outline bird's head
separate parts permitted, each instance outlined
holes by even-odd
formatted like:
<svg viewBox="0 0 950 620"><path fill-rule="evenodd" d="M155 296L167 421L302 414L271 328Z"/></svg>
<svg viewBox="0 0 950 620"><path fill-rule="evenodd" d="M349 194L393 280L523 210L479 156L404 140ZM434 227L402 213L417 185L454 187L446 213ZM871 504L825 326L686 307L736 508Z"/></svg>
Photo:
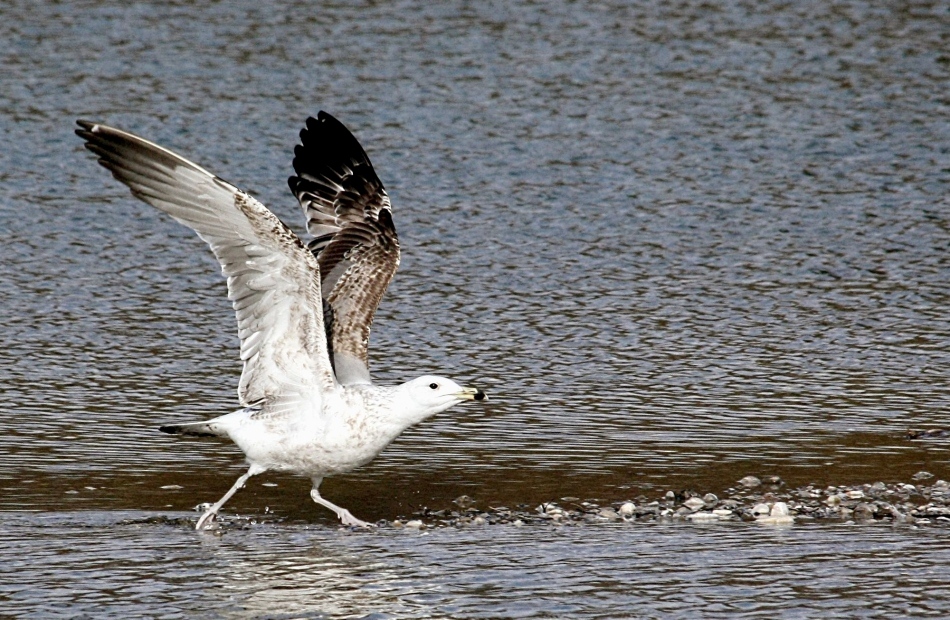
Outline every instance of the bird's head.
<svg viewBox="0 0 950 620"><path fill-rule="evenodd" d="M461 402L470 400L483 401L488 399L483 391L472 387L464 387L452 380L444 377L430 375L426 375L402 384L398 389L404 406L413 412L405 411L415 419L412 423L419 421L446 410Z"/></svg>

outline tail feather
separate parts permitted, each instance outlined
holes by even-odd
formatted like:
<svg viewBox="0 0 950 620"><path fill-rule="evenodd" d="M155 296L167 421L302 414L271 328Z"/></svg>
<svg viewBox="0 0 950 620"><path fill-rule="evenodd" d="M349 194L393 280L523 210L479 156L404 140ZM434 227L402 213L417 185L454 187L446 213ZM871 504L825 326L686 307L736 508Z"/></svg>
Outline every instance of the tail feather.
<svg viewBox="0 0 950 620"><path fill-rule="evenodd" d="M165 433L201 437L208 437L225 436L216 425L209 422L195 422L190 423L167 425L160 426L159 430Z"/></svg>
<svg viewBox="0 0 950 620"><path fill-rule="evenodd" d="M219 417L204 421L159 426L159 430L163 433L202 437L229 437L228 429L240 424L248 417L261 411L259 403Z"/></svg>

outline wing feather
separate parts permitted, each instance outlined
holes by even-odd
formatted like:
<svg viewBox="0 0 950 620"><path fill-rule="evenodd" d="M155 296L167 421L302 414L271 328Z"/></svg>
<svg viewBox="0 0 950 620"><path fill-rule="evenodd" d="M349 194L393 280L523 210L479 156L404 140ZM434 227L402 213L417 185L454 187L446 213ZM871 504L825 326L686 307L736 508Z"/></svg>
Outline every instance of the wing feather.
<svg viewBox="0 0 950 620"><path fill-rule="evenodd" d="M334 389L336 384L330 364L323 321L319 263L292 231L256 199L193 163L157 145L129 133L100 124L78 121L81 128L76 133L86 141L86 147L97 155L101 163L137 197L196 231L210 246L227 277L229 297L236 313L244 366L238 390L239 399L246 406L293 392Z"/></svg>
<svg viewBox="0 0 950 620"><path fill-rule="evenodd" d="M289 185L307 216L307 229L315 238L307 245L318 259L322 276L322 296L332 318L327 323L331 354L338 381L344 385L371 382L368 367L368 346L371 327L379 303L399 265L400 251L389 198L368 157L354 136L337 119L321 111L315 119L310 117L300 134L301 144L295 147L294 169L297 175L289 178Z"/></svg>

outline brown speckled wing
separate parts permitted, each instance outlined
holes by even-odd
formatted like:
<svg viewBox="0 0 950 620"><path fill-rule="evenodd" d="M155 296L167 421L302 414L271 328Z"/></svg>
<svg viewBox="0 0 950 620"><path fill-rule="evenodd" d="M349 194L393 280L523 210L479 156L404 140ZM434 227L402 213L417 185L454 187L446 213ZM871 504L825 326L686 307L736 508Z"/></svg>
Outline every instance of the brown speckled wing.
<svg viewBox="0 0 950 620"><path fill-rule="evenodd" d="M244 367L237 393L244 406L263 401L271 402L335 388L324 327L318 262L296 235L256 199L173 152L124 131L81 120L77 134L86 141L86 147L100 157L98 161L139 198L194 230L210 245L227 278L229 296L236 312Z"/></svg>
<svg viewBox="0 0 950 620"><path fill-rule="evenodd" d="M389 199L365 152L356 139L340 122L325 112L320 112L316 118L309 118L300 134L301 144L296 146L293 164L296 174L287 181L306 214L308 231L315 237L308 246L318 259L322 276L322 289L330 352L337 379L343 385L369 382L368 357L369 336L375 312L399 264L400 251Z"/></svg>

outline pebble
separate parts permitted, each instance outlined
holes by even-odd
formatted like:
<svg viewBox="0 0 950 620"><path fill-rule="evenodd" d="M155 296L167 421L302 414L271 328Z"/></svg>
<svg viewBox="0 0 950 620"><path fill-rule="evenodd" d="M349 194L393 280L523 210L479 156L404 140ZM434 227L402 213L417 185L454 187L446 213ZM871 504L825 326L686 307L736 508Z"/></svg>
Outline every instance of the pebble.
<svg viewBox="0 0 950 620"><path fill-rule="evenodd" d="M934 477L932 473L925 471L921 471L912 476L912 480L925 480Z"/></svg>
<svg viewBox="0 0 950 620"><path fill-rule="evenodd" d="M853 510L853 515L855 519L865 520L872 519L875 513L873 506L867 503L858 503Z"/></svg>
<svg viewBox="0 0 950 620"><path fill-rule="evenodd" d="M770 513L770 517L782 517L789 516L789 510L788 505L784 502L776 502L772 507Z"/></svg>
<svg viewBox="0 0 950 620"><path fill-rule="evenodd" d="M930 429L926 430L907 430L906 437L910 439L917 439L940 438L950 435L950 433L945 429Z"/></svg>
<svg viewBox="0 0 950 620"><path fill-rule="evenodd" d="M694 511L699 509L705 506L706 502L704 500L697 497L692 497L683 502L683 505L687 508Z"/></svg>
<svg viewBox="0 0 950 620"><path fill-rule="evenodd" d="M756 523L770 524L775 525L790 524L794 522L794 518L790 513L788 506L785 502L777 502L772 505L768 515L760 516L756 518Z"/></svg>
<svg viewBox="0 0 950 620"><path fill-rule="evenodd" d="M416 513L392 522L392 527L418 527L426 529L478 525L510 524L516 527L567 525L623 520L630 524L676 520L696 522L731 521L737 526L741 520L776 525L793 523L800 518L819 523L851 523L858 527L868 523L885 522L950 529L950 484L931 475L935 482L930 486L917 478L917 484L878 482L858 485L806 486L798 489L772 483L758 487L746 487L741 492L721 500L715 493L694 494L681 502L684 494L661 490L653 498L646 496L615 502L593 499L579 500L562 506L554 502L545 502L532 509L525 505L478 510L461 508L438 510L421 509Z"/></svg>
<svg viewBox="0 0 950 620"><path fill-rule="evenodd" d="M420 520L411 520L405 523L405 528L417 529L421 529L425 524ZM484 519L481 520L484 522Z"/></svg>
<svg viewBox="0 0 950 620"><path fill-rule="evenodd" d="M761 480L755 476L749 475L739 480L737 483L747 488L753 488L757 487L761 485Z"/></svg>

